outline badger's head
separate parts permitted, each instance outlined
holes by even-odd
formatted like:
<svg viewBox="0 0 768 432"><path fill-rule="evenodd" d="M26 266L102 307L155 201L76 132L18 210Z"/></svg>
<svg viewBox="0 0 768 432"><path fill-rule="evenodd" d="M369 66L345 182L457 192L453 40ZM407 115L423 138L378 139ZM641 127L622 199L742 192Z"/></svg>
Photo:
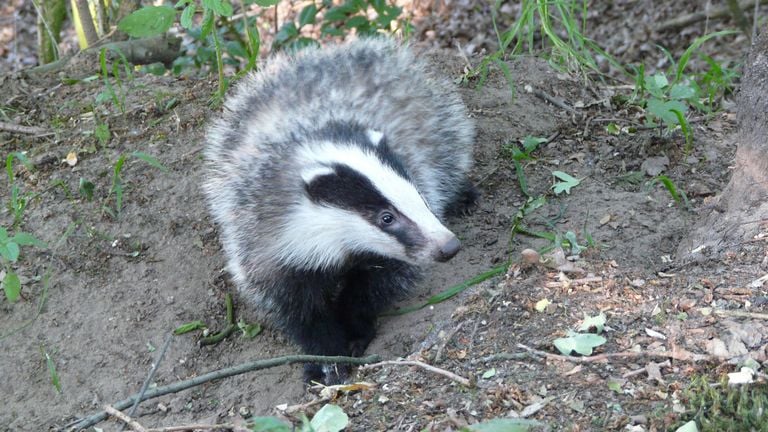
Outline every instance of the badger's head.
<svg viewBox="0 0 768 432"><path fill-rule="evenodd" d="M392 153L381 133L362 129L350 129L341 134L327 134L316 140L303 144L298 151L299 175L302 188L301 196L287 211L289 216L281 230L281 235L278 246L278 258L282 263L304 269L329 269L337 267L356 255L374 255L396 259L416 265L434 261L445 262L454 257L460 248L460 243L456 236L441 223L425 201L396 155Z"/></svg>

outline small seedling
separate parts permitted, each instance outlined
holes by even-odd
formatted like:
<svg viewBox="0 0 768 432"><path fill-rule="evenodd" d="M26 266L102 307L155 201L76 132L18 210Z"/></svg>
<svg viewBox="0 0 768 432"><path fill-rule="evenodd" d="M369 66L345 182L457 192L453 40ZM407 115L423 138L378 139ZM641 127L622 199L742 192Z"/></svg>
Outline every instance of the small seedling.
<svg viewBox="0 0 768 432"><path fill-rule="evenodd" d="M0 227L0 260L3 266L5 274L2 282L3 288L6 298L9 302L14 302L18 300L21 290L21 284L20 279L13 269L13 264L15 264L19 257L21 252L21 246L30 246L46 247L46 244L37 239L29 233L19 232L10 237L5 227Z"/></svg>
<svg viewBox="0 0 768 432"><path fill-rule="evenodd" d="M691 210L691 206L686 194L683 190L678 188L672 180L668 177L664 175L660 175L655 177L646 183L646 190L650 190L650 188L657 183L661 183L669 193L672 197L676 203L680 204L681 202L685 204L686 209Z"/></svg>
<svg viewBox="0 0 768 432"><path fill-rule="evenodd" d="M62 392L60 380L58 373L57 373L55 364L52 358L48 352L40 345L40 351L45 361L46 365L49 375L52 384L58 393Z"/></svg>
<svg viewBox="0 0 768 432"><path fill-rule="evenodd" d="M555 177L560 180L554 183L552 187L551 187L556 195L563 193L570 194L570 189L580 184L581 180L575 178L564 172L560 171L553 171L552 174Z"/></svg>
<svg viewBox="0 0 768 432"><path fill-rule="evenodd" d="M107 201L114 195L114 209L105 204L101 208L115 219L119 218L122 208L124 192L125 192L121 175L127 156L121 153L113 169L112 184L106 199ZM152 156L142 152L137 151L130 154L130 156L137 158L164 172L170 171L156 159ZM86 189L85 193L88 193Z"/></svg>
<svg viewBox="0 0 768 432"><path fill-rule="evenodd" d="M553 342L556 348L564 355L572 355L575 353L587 356L591 355L595 347L605 344L608 341L603 337L595 334L587 333L578 333L569 331L567 337L557 339Z"/></svg>

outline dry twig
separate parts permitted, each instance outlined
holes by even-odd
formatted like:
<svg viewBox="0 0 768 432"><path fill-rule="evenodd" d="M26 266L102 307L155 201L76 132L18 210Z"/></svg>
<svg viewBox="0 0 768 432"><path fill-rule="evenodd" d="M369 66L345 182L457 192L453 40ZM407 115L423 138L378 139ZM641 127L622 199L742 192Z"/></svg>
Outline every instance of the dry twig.
<svg viewBox="0 0 768 432"><path fill-rule="evenodd" d="M687 15L679 16L673 19L663 22L654 29L655 31L660 32L681 28L706 19L713 19L725 17L731 15L731 10L728 5L723 7L709 11L703 10L692 13ZM754 5L755 0L746 0L739 2L738 7L742 10L746 9ZM758 0L763 4L768 3L768 0Z"/></svg>
<svg viewBox="0 0 768 432"><path fill-rule="evenodd" d="M388 365L413 366L417 366L429 371L446 377L467 387L473 387L472 382L468 379L443 369L415 360L396 360L392 361L382 361L377 363L369 364L359 367L363 370L376 368Z"/></svg>
<svg viewBox="0 0 768 432"><path fill-rule="evenodd" d="M18 133L28 134L40 136L52 134L53 133L41 127L31 126L26 126L14 124L15 123L0 122L0 130L9 131L9 132Z"/></svg>
<svg viewBox="0 0 768 432"><path fill-rule="evenodd" d="M379 361L380 357L375 355L360 358L354 357L305 355L290 355L276 358L258 360L204 374L188 380L181 381L165 386L149 389L141 399L145 400L181 391L212 381L241 374L247 372L295 363L337 363L357 365L372 363ZM87 428L104 420L107 416L106 411L101 411L58 430L78 431ZM124 409L133 404L139 395L133 395L111 405L117 409Z"/></svg>
<svg viewBox="0 0 768 432"><path fill-rule="evenodd" d="M233 429L237 426L234 424L194 424L179 426L173 426L147 429L147 432L184 432L192 430L210 430L229 429Z"/></svg>
<svg viewBox="0 0 768 432"><path fill-rule="evenodd" d="M629 351L614 353L608 353L582 357L577 357L554 354L543 351L533 349L523 344L517 344L517 346L529 352L548 359L578 363L585 363L606 362L612 358L635 358L639 357L660 358L669 358L681 361L690 361L694 362L701 361L712 361L713 357L701 354L695 354L684 350L662 351L658 352L650 351Z"/></svg>
<svg viewBox="0 0 768 432"><path fill-rule="evenodd" d="M109 405L105 405L104 408L105 412L114 417L118 418L126 424L133 430L136 432L147 432L147 429L127 415Z"/></svg>
<svg viewBox="0 0 768 432"><path fill-rule="evenodd" d="M768 320L768 314L751 312L735 310L713 310L716 315L731 317L737 317L748 318L761 319Z"/></svg>

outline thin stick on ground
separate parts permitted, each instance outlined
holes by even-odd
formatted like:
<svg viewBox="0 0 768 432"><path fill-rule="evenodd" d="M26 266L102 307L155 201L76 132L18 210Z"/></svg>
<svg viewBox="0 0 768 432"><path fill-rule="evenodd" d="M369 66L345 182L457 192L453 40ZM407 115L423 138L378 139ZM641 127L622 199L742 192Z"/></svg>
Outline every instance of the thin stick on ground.
<svg viewBox="0 0 768 432"><path fill-rule="evenodd" d="M715 360L712 356L700 354L696 354L683 350L663 351L659 352L651 351L630 351L600 354L591 356L577 357L554 354L534 349L522 344L517 344L518 347L538 356L553 360L565 361L575 363L586 363L605 362L612 358L635 358L639 357L660 358L669 358L681 361L690 361L694 362L703 361L711 361Z"/></svg>
<svg viewBox="0 0 768 432"><path fill-rule="evenodd" d="M0 130L16 133L28 134L37 135L44 135L51 134L53 133L41 127L31 126L27 126L4 122L0 122Z"/></svg>
<svg viewBox="0 0 768 432"><path fill-rule="evenodd" d="M147 432L147 429L140 424L129 416L109 405L105 405L104 408L105 412L112 416L117 418L122 421L131 428L134 432Z"/></svg>
<svg viewBox="0 0 768 432"><path fill-rule="evenodd" d="M178 382L165 386L149 389L141 400L146 400L188 389L208 382L241 374L252 371L296 363L337 363L355 365L361 365L373 363L380 360L379 355L373 355L360 358L354 357L334 356L290 355L269 359L258 360L204 374L191 379ZM66 427L67 431L77 431L90 427L106 419L108 415L105 411L101 411L79 421L73 425ZM120 410L131 406L139 395L133 395L111 405L115 408Z"/></svg>
<svg viewBox="0 0 768 432"><path fill-rule="evenodd" d="M383 361L376 363L364 365L360 369L362 370L371 369L388 365L409 366L417 366L429 371L446 377L467 387L471 387L473 386L470 380L449 371L415 360L392 360L388 361Z"/></svg>
<svg viewBox="0 0 768 432"><path fill-rule="evenodd" d="M735 310L718 310L714 310L715 314L720 316L735 317L747 318L760 319L768 320L768 314L752 312L743 311Z"/></svg>
<svg viewBox="0 0 768 432"><path fill-rule="evenodd" d="M138 396L127 414L129 417L134 415L139 404L144 399L142 399L148 387L153 380L157 370L165 355L172 339L173 333L169 333L166 337L164 344L153 366L143 384L138 394Z"/></svg>
<svg viewBox="0 0 768 432"><path fill-rule="evenodd" d="M147 432L184 432L194 430L194 431L201 430L206 430L235 429L236 425L227 423L225 424L194 424L179 426L173 426L157 428L153 428L147 429Z"/></svg>

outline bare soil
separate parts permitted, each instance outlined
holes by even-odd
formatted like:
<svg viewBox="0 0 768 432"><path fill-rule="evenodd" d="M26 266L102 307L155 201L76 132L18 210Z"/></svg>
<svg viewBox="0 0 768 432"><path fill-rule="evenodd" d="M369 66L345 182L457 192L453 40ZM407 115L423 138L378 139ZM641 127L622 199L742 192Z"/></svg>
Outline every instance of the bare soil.
<svg viewBox="0 0 768 432"><path fill-rule="evenodd" d="M690 119L697 142L687 154L682 136L649 129L615 135L606 131L606 124L633 125L638 113L616 110L610 99L617 91L552 69L544 60L527 57L510 61L514 95L503 74L494 69L481 89L473 81L459 89L478 127L473 178L483 196L474 214L449 221L465 249L448 264L436 265L407 305L422 303L427 297L512 259L508 274L479 284L448 301L404 315L381 318L379 335L367 350L386 359L405 357L421 360L473 380L473 389L415 367L389 366L359 372L353 380L375 383L374 389L339 395L334 402L344 408L355 431L415 430L448 431L485 419L526 414L558 430L622 430L630 424L649 430L665 430L680 422L685 388L696 375L720 376L748 356L766 365L768 330L764 318L729 316L729 311L768 313L768 287L754 281L768 272L767 223L753 241L735 244L724 259L681 265L673 256L680 239L712 204L710 200L726 184L735 149L733 112ZM235 291L223 269L224 259L201 193L203 132L206 120L218 112L207 103L217 87L215 81L143 76L124 82L125 112L110 104L92 105L105 85L99 80L68 85L57 79L34 80L16 73L0 77L0 95L7 120L52 131L42 136L0 132L3 152L25 151L35 167L31 171L16 163L17 182L30 197L19 229L46 241L48 248L24 247L17 270L23 281L22 299L13 305L0 300L0 395L0 431L52 431L138 391L168 333L181 324L200 319L216 330L225 326L224 295ZM142 403L135 418L147 427L227 422L251 415L286 415L275 406L304 404L320 397L301 383L301 367L297 364L236 376ZM198 347L199 334L175 335L153 381L160 386L247 361L299 352L269 327L253 340L234 336L215 346ZM504 147L529 135L552 139L523 164L531 196L545 195L548 203L523 219L528 229L563 234L571 230L584 245L591 236L592 245L571 264L584 272L562 272L555 266L521 264L520 253L525 248L546 248L551 242L511 232L515 216L526 200ZM607 341L596 353L626 353L622 356L581 362L558 359L552 341L578 326L583 316L607 314ZM103 207L114 209L113 168L119 157L137 151L155 156L169 171L164 172L131 155L120 173L125 192L120 214L113 218ZM692 208L676 203L660 184L648 186L647 168L661 157L668 159L661 172L687 193ZM448 77L460 78L468 61L475 63L479 58L445 50L429 52L430 58ZM582 181L567 194L553 195L554 170L564 171ZM52 357L63 388L58 394L51 382L42 351ZM98 121L110 125L111 139L102 144L92 134ZM87 201L78 191L81 178L95 183L93 201ZM567 111L536 95L542 92L579 108ZM747 49L734 37L729 53L736 60ZM238 315L250 321L254 315L235 298ZM0 201L8 203L10 187L4 175ZM12 226L13 216L3 205L2 226ZM105 432L119 429L112 419L99 425ZM62 162L71 151L78 156L74 167ZM534 307L542 298L552 303L541 312Z"/></svg>

